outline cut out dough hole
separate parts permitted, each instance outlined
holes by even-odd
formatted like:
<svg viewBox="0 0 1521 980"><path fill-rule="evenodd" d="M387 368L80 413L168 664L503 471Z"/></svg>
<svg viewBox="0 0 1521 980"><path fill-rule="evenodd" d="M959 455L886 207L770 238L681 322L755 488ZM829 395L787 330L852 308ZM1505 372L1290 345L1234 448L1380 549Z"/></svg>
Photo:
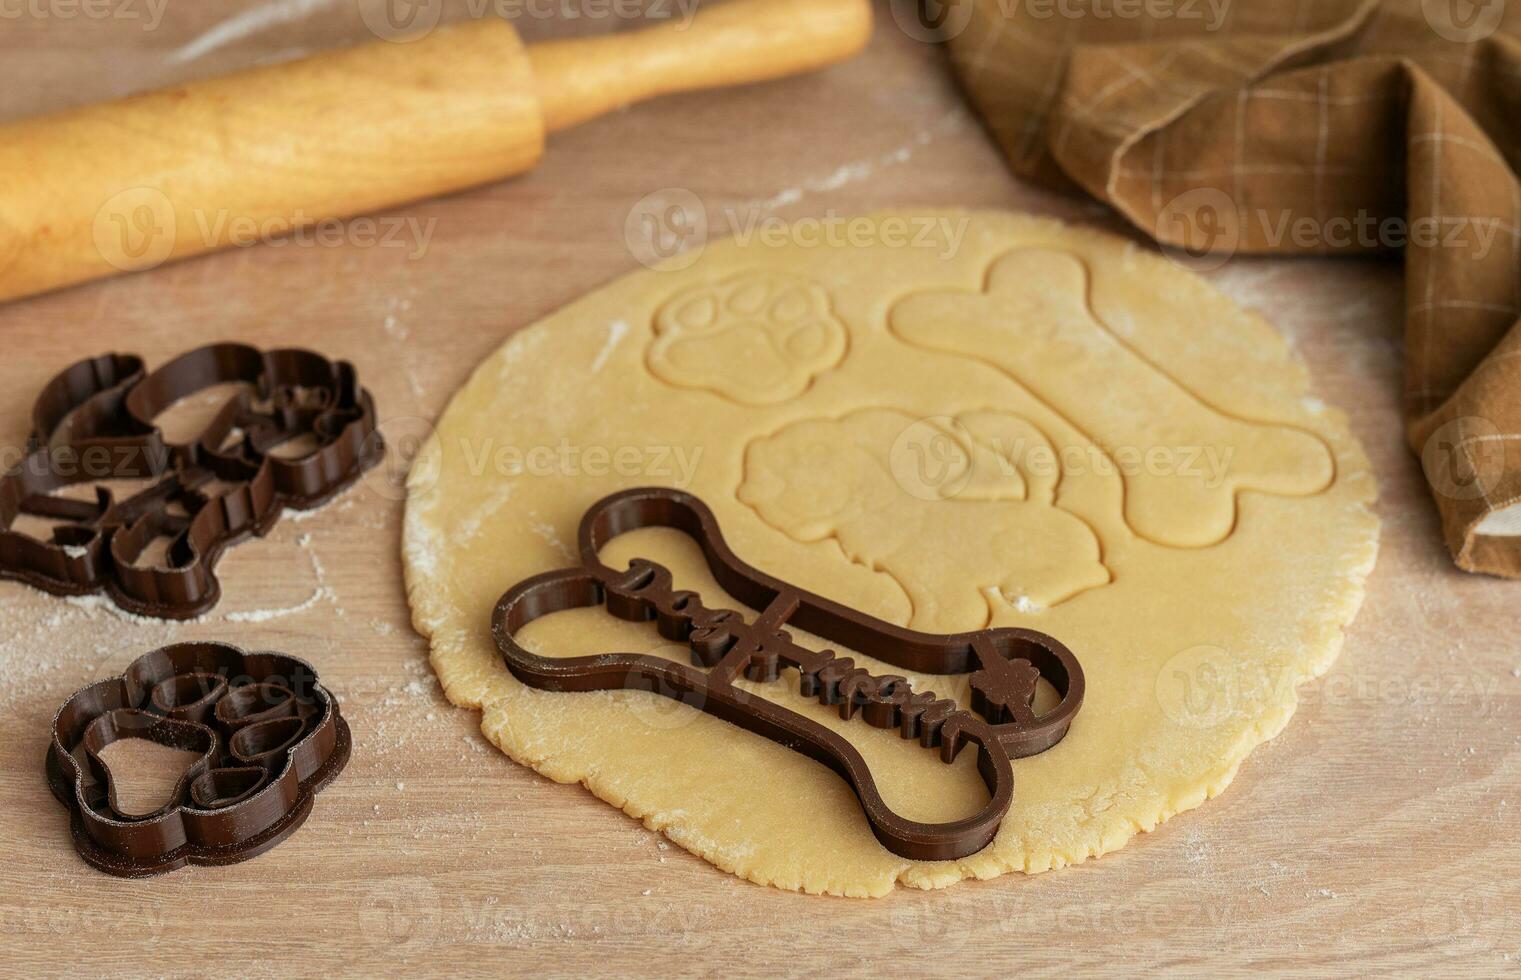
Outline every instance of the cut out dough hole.
<svg viewBox="0 0 1521 980"><path fill-rule="evenodd" d="M217 414L229 401L242 393L252 391L252 386L242 382L222 382L193 393L171 404L152 421L161 430L166 441L172 444L184 444L196 440L208 427Z"/></svg>
<svg viewBox="0 0 1521 980"><path fill-rule="evenodd" d="M303 433L268 449L268 455L276 458L290 460L299 459L317 452L322 446L322 440L314 433Z"/></svg>
<svg viewBox="0 0 1521 980"><path fill-rule="evenodd" d="M248 484L238 482L234 482L213 478L197 486L196 491L208 500L212 500L224 496L230 492L244 487Z"/></svg>
<svg viewBox="0 0 1521 980"><path fill-rule="evenodd" d="M129 737L112 742L97 754L109 772L117 810L121 816L131 818L149 815L175 802L175 791L185 772L201 758L201 753L170 747L145 738Z"/></svg>
<svg viewBox="0 0 1521 980"><path fill-rule="evenodd" d="M181 545L182 538L178 535L170 536L160 535L149 541L139 554L132 558L130 563L134 568L172 570L185 567L192 563L193 557L188 547Z"/></svg>
<svg viewBox="0 0 1521 980"><path fill-rule="evenodd" d="M9 524L9 530L36 540L45 542L52 541L55 529L70 525L72 522L21 512Z"/></svg>

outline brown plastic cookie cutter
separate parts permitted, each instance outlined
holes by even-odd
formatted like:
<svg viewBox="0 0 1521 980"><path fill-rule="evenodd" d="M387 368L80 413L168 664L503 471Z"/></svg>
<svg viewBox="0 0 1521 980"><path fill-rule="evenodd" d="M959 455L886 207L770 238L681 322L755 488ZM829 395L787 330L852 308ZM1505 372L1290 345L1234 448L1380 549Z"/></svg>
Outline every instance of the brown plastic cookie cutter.
<svg viewBox="0 0 1521 980"><path fill-rule="evenodd" d="M269 850L293 833L310 814L315 796L346 766L351 750L351 734L338 705L306 661L273 652L249 653L223 643L199 642L164 647L138 658L120 677L89 686L71 697L56 714L45 767L52 792L72 812L71 831L78 852L91 866L120 877L142 877L175 870L187 864L220 865L243 861ZM134 737L201 754L182 776L165 806L143 816L123 813L110 770L100 756L110 743Z"/></svg>
<svg viewBox="0 0 1521 980"><path fill-rule="evenodd" d="M350 364L298 349L264 351L235 342L193 349L148 374L140 357L111 353L73 364L45 386L36 402L29 453L0 480L0 575L61 595L86 595L104 590L120 607L136 614L169 619L190 619L215 606L221 595L215 567L224 549L251 535L267 534L287 507L302 510L318 507L354 482L383 456L374 403ZM215 386L239 382L247 387L228 399L199 437L184 443L171 443L153 421L174 403ZM14 529L22 514L59 521L46 541ZM106 482L127 479L148 481L147 487L120 500ZM161 537L169 542L162 561L142 561L150 545ZM83 484L95 484L93 500L76 499L59 492Z"/></svg>
<svg viewBox="0 0 1521 980"><path fill-rule="evenodd" d="M511 673L531 687L554 691L645 690L684 702L828 765L851 784L878 839L892 852L916 860L947 860L974 854L991 842L1014 797L1011 760L1042 753L1064 738L1084 698L1084 676L1076 657L1053 637L1029 629L1003 628L948 635L925 634L889 624L760 572L737 558L726 544L714 515L696 496L675 490L647 487L612 495L590 508L580 525L581 566L534 576L505 593L494 610L492 635ZM977 767L992 797L979 813L953 822L930 824L904 819L885 804L863 757L844 737L804 716L734 685L740 675L753 682L776 681L783 667L799 671L801 694L838 707L842 718L861 717L874 728L895 728L951 763L968 743L978 746ZM527 652L513 637L528 623L555 612L601 605L625 621L655 621L660 636L690 645L692 666L652 656L616 653L560 660ZM759 614L752 622L736 610L706 608L696 592L674 590L668 569L639 558L622 571L603 565L598 554L611 539L635 529L658 526L678 529L697 542L716 581L730 595ZM872 674L846 657L800 647L783 627L788 625L907 670L933 674L970 674L972 711L929 692L915 692L905 677ZM1052 685L1060 699L1056 707L1037 715L1034 704L1040 679Z"/></svg>

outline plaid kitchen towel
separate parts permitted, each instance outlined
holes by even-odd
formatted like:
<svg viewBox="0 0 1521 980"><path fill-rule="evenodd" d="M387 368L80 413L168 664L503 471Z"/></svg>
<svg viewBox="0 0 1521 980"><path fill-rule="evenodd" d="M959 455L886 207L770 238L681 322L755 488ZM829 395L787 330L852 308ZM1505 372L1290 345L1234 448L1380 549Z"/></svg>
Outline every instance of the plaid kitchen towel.
<svg viewBox="0 0 1521 980"><path fill-rule="evenodd" d="M1406 265L1405 408L1408 442L1422 460L1455 562L1464 569L1521 578L1521 211L1521 0L1199 0L925 0L919 23L942 31L965 87L1017 173L1053 186L1084 191L1110 204L1174 253L1208 267L1237 254L1356 254L1403 250Z"/></svg>

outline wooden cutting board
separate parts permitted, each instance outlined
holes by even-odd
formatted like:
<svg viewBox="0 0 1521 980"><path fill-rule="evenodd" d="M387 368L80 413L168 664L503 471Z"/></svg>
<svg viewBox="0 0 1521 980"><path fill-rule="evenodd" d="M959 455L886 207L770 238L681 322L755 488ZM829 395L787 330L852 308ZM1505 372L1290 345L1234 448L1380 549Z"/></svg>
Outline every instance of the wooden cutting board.
<svg viewBox="0 0 1521 980"><path fill-rule="evenodd" d="M861 902L787 894L730 878L572 786L556 785L508 762L479 737L476 716L444 702L408 620L398 555L401 503L376 483L231 554L222 567L228 596L207 623L146 626L0 583L0 810L10 855L0 868L0 960L19 974L394 971L404 965L480 972L814 973L825 965L859 973L889 968L964 975L1144 968L1498 972L1521 964L1521 849L1521 657L1516 586L1453 571L1398 425L1400 270L1390 263L1234 261L1210 278L1285 330L1311 368L1319 395L1350 413L1383 482L1384 547L1364 609L1331 676L1301 691L1305 703L1284 735L1252 756L1224 797L1133 841L1124 851L1068 871ZM1100 209L1016 185L958 97L938 52L897 31L885 2L877 38L864 58L822 76L646 106L588 125L558 141L538 171L515 182L387 214L394 247L344 233L337 244L250 248L0 308L0 445L21 441L35 386L77 354L126 347L156 362L196 342L236 338L268 346L305 342L355 360L389 420L433 417L472 367L510 333L637 264L624 241L625 218L652 191L686 188L719 217L727 207L793 217L912 204L1016 208L1127 231ZM79 862L40 772L49 718L66 695L165 641L215 637L308 656L342 699L356 739L353 763L290 842L247 864L132 883L102 877ZM121 17L0 20L0 119L80 103L354 40L364 30L350 4L204 0L166 8L161 25ZM603 29L607 21L523 22L530 39Z"/></svg>

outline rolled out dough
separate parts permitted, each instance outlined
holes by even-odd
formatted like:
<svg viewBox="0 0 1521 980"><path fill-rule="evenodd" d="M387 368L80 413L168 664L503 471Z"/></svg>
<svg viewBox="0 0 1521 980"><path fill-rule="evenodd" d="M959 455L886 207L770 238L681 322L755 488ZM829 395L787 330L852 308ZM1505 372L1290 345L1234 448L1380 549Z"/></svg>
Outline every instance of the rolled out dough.
<svg viewBox="0 0 1521 980"><path fill-rule="evenodd" d="M1342 414L1307 394L1307 375L1277 332L1165 258L1105 235L1027 217L985 213L902 213L864 218L849 245L799 240L715 244L689 269L633 274L512 335L455 396L412 470L404 541L409 599L448 698L481 713L483 733L509 756L560 782L576 782L722 869L779 888L858 896L1059 867L1105 853L1223 790L1251 749L1283 729L1296 705L1296 686L1330 667L1377 554L1376 485ZM878 845L845 784L823 766L695 710L647 693L552 694L524 688L501 665L489 637L490 609L503 590L534 574L571 564L578 519L607 493L638 485L682 486L709 502L736 552L752 565L891 621L937 632L1015 624L1052 632L1079 655L1089 696L1067 739L1048 753L1015 763L1016 799L993 846L961 861L916 864ZM913 819L943 821L974 812L985 796L967 753L957 764L797 697L783 678L769 695L836 727L862 749L889 804ZM523 639L544 655L647 651L681 657L650 629L585 609L533 623ZM614 541L607 557L657 559L712 606L727 604L691 545L673 531L642 531ZM964 678L911 677L917 688L964 696Z"/></svg>

